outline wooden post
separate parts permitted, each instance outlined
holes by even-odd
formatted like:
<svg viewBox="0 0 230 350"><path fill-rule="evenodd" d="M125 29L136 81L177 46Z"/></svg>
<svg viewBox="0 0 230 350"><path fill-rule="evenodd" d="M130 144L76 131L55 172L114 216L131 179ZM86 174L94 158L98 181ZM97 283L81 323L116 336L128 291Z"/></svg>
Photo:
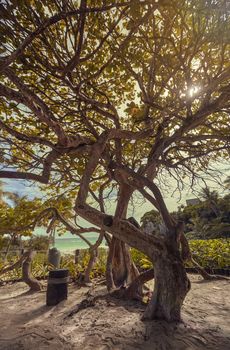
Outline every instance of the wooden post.
<svg viewBox="0 0 230 350"><path fill-rule="evenodd" d="M46 298L46 304L47 306L51 306L56 305L63 300L67 299L68 295L68 282L69 270L65 269L57 269L49 272L48 282Z"/></svg>
<svg viewBox="0 0 230 350"><path fill-rule="evenodd" d="M79 263L80 251L81 250L77 249L75 251L75 264L78 264Z"/></svg>

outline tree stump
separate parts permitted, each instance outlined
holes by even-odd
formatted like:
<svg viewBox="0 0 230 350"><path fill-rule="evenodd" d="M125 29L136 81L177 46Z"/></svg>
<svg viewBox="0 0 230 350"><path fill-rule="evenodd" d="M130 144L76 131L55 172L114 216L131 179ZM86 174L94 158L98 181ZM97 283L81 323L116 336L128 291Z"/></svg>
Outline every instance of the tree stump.
<svg viewBox="0 0 230 350"><path fill-rule="evenodd" d="M48 283L46 297L46 304L47 306L51 306L56 305L63 300L67 299L68 295L68 288L69 270L65 269L57 269L49 272Z"/></svg>

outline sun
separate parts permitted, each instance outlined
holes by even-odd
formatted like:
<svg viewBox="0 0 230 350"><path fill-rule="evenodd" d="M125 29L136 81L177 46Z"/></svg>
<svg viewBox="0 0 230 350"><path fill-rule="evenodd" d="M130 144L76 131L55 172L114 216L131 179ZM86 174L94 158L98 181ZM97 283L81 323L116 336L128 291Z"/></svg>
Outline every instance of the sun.
<svg viewBox="0 0 230 350"><path fill-rule="evenodd" d="M193 86L188 89L188 95L189 97L193 97L200 91L200 87L196 85Z"/></svg>

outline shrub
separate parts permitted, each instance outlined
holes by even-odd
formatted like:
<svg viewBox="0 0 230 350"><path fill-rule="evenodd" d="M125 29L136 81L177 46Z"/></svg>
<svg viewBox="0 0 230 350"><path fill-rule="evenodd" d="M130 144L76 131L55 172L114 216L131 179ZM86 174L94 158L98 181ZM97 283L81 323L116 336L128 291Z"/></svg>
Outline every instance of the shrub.
<svg viewBox="0 0 230 350"><path fill-rule="evenodd" d="M214 269L215 268L230 268L230 239L213 239L211 240L190 240L189 243L190 248L193 255L196 260L202 267ZM152 265L148 257L139 251L135 249L131 249L131 254L133 259L135 263L139 269L148 269L152 267ZM187 265L191 267L193 265L189 264Z"/></svg>
<svg viewBox="0 0 230 350"><path fill-rule="evenodd" d="M133 248L131 250L131 255L133 260L136 265L140 270L144 270L152 268L153 265L152 264L148 257L143 253Z"/></svg>
<svg viewBox="0 0 230 350"><path fill-rule="evenodd" d="M49 248L49 238L48 236L40 235L37 236L33 235L30 239L26 240L23 241L25 249L30 248L28 249L33 249L37 251L41 250L42 251L47 251Z"/></svg>
<svg viewBox="0 0 230 350"><path fill-rule="evenodd" d="M213 239L211 240L193 240L189 241L190 248L194 256L197 261L202 267L211 268L230 268L230 239Z"/></svg>
<svg viewBox="0 0 230 350"><path fill-rule="evenodd" d="M190 248L196 260L202 267L214 269L215 268L230 268L230 239L215 239L211 240L193 240L189 241ZM65 268L69 269L71 277L75 279L79 274L84 272L89 260L89 251L86 249L81 250L78 264L74 264L74 256L70 254L62 256L61 263L61 268ZM38 252L35 257L32 264L32 271L34 276L38 278L43 278L47 277L50 267L47 260L47 254L42 252ZM99 252L96 264L95 264L91 274L92 279L93 278L104 275L106 269L107 249L103 248L99 248ZM134 262L140 270L145 270L151 268L152 264L147 256L135 249L131 249L131 255ZM10 272L0 277L0 278L5 281L21 279L21 268ZM12 264L18 260L18 257L14 256L15 257L9 256L8 264ZM0 271L3 267L3 262L0 261ZM188 266L192 266L190 263Z"/></svg>

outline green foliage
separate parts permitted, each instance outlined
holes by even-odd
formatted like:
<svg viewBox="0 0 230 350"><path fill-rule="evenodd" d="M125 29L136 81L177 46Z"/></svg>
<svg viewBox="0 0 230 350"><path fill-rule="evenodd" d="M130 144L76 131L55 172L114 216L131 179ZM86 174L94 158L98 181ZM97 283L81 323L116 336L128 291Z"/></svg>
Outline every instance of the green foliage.
<svg viewBox="0 0 230 350"><path fill-rule="evenodd" d="M201 199L199 203L192 205L182 206L176 211L170 214L176 220L182 220L185 224L185 231L187 239L205 239L226 238L230 238L230 198L229 193L221 198L216 191L212 191L207 187L205 187L200 194ZM143 230L149 222L154 223L156 232L159 223L162 223L162 219L159 213L155 210L151 210L143 215L141 221Z"/></svg>
<svg viewBox="0 0 230 350"><path fill-rule="evenodd" d="M223 198L219 197L216 191L211 192L207 187L203 192L204 200L198 204L194 205L190 205L185 207L178 212L178 217L185 222L185 231L188 239L207 239L222 238L226 238L230 237L230 206L229 195L225 195Z"/></svg>
<svg viewBox="0 0 230 350"><path fill-rule="evenodd" d="M137 250L132 248L131 251L131 253L132 259L138 268L142 270L151 268L152 267L152 263L151 262L145 254Z"/></svg>
<svg viewBox="0 0 230 350"><path fill-rule="evenodd" d="M147 212L143 215L141 219L141 223L144 225L148 222L150 221L154 224L159 224L162 220L159 212L155 210L150 210L152 211Z"/></svg>
<svg viewBox="0 0 230 350"><path fill-rule="evenodd" d="M99 187L113 195L120 184L130 182L134 190L141 188L134 178L137 174L144 180L151 178L156 187L168 174L176 179L181 189L185 176L193 179L211 163L229 157L229 40L230 26L228 9L218 1L214 11L211 3L204 0L141 1L137 0L122 3L115 1L87 0L87 13L79 10L79 1L41 1L4 1L1 7L0 36L1 63L0 92L2 98L0 102L1 121L0 136L4 142L1 151L2 176L10 169L11 177L37 180L44 184L50 200L44 203L36 199L37 203L22 199L15 205L0 209L1 229L3 233L15 234L18 228L33 221L40 211L50 206L59 206L61 212L71 217L72 200L81 189L79 198L87 197L89 187L91 192L87 199L97 201L95 194ZM203 230L206 238L214 237L217 230L221 235L229 223L221 219L211 223L216 226L214 232L207 226L211 217L219 215L213 199L207 212L198 223L195 217L188 218L188 224ZM31 235L33 230L29 227L23 231L22 235ZM58 196L66 194L65 203L57 201ZM44 218L38 225L47 225L51 218ZM153 190L157 209L161 201ZM60 234L64 232L64 227L55 223ZM89 12L93 6L99 6L96 11Z"/></svg>
<svg viewBox="0 0 230 350"><path fill-rule="evenodd" d="M0 189L0 220L1 224L0 231L0 237L6 236L6 237L10 236L12 240L19 239L22 237L31 237L31 239L23 242L26 248L30 245L36 250L48 250L48 237L40 237L32 236L35 226L39 227L43 226L48 227L52 220L52 213L42 216L37 220L41 213L48 208L53 207L58 209L59 213L64 215L67 220L73 216L72 209L72 200L63 196L57 199L53 198L43 201L39 198L35 198L30 201L26 196L22 197L16 196L15 194L7 192L7 197L11 199L13 203L6 201L1 197L1 193L6 193ZM60 235L66 232L66 228L57 220L53 222L52 229L56 229L57 233ZM2 240L2 243L7 241ZM46 233L50 233L50 231Z"/></svg>
<svg viewBox="0 0 230 350"><path fill-rule="evenodd" d="M76 279L80 273L84 273L88 263L89 259L89 253L87 249L80 250L79 263L75 264L74 260L74 256L70 254L64 254L61 258L60 268L64 268L68 269L70 274L71 278ZM48 264L48 256L43 252L38 252L35 256L32 263L32 273L36 278L43 279L48 277L49 270L53 268L52 266ZM107 250L108 249L100 248L98 250L98 257L96 262L92 270L91 274L91 278L99 277L104 276L106 268ZM21 268L19 268L0 276L0 280L7 281L21 279L22 277ZM15 256L15 254L9 254L7 262L8 265L14 264L19 258L19 256ZM0 270L7 265L6 264L0 258ZM38 243L35 239L35 244L40 244L40 240Z"/></svg>
<svg viewBox="0 0 230 350"><path fill-rule="evenodd" d="M214 239L212 240L193 240L189 241L190 248L192 253L199 264L204 267L211 268L230 268L230 239Z"/></svg>
<svg viewBox="0 0 230 350"><path fill-rule="evenodd" d="M33 235L29 238L31 239L25 240L23 241L23 245L25 249L29 248L34 250L37 251L47 251L49 248L49 237L47 236L42 235L38 236Z"/></svg>
<svg viewBox="0 0 230 350"><path fill-rule="evenodd" d="M1 234L0 236L0 250L5 250L7 247L9 243L9 237L3 237Z"/></svg>
<svg viewBox="0 0 230 350"><path fill-rule="evenodd" d="M4 167L31 173L37 166L40 175L47 156L58 144L59 156L52 162L49 186L44 186L50 196L66 192L71 196L75 196L91 152L76 152L65 144L67 139L77 135L92 145L102 132L117 128L137 132L150 127L152 131L149 137L137 139L122 139L122 163L134 170L144 166L154 144L159 147L159 139L168 138L158 156L156 173L163 167L172 171L182 164L178 177L180 181L190 168L194 171L204 170L210 162L228 156L224 141L228 134L228 101L220 94L228 88L229 32L228 9L225 14L219 4L214 9L207 1L195 0L144 2L137 0L122 3L110 1L87 1L87 7L101 6L102 10L84 16L77 13L79 1L61 1L19 1L6 1L1 7L2 14L0 32L2 57L10 57L19 51L20 55L9 64L10 72L4 69L1 79L2 85L19 93L19 97L2 89L3 98L0 105L3 123L1 134L8 147L0 153ZM117 144L112 137L106 144L108 157L99 164L91 178L91 186L98 188L102 181L109 179L106 162L115 156ZM204 122L206 117L219 128L214 131ZM58 131L64 129L66 140L60 140ZM53 16L50 26L43 25ZM21 49L25 39L30 43ZM112 7L110 11L102 9L108 5ZM189 138L189 142L184 142L183 137ZM221 95L220 101L212 102ZM31 32L34 36L29 41ZM199 87L198 92L191 93ZM193 118L197 122L192 125ZM72 64L77 55L76 63Z"/></svg>
<svg viewBox="0 0 230 350"><path fill-rule="evenodd" d="M207 268L230 268L230 239L214 239L212 240L190 240L189 245L192 253L197 261L202 267ZM148 269L152 267L151 263L147 256L146 256L141 252L135 249L131 249L131 253L133 260L137 266L141 269ZM192 267L191 262L188 266Z"/></svg>
<svg viewBox="0 0 230 350"><path fill-rule="evenodd" d="M95 263L93 268L91 272L91 278L104 275L106 270L107 250L108 249L100 248L98 250L98 256ZM84 249L80 251L79 262L77 266L78 271L82 273L84 273L90 258L89 251L86 249Z"/></svg>
<svg viewBox="0 0 230 350"><path fill-rule="evenodd" d="M219 269L230 268L230 239L214 239L212 240L193 240L189 241L191 251L197 261L202 267L214 269L219 268ZM61 268L67 268L70 272L70 276L74 279L78 278L79 273L84 273L84 272L89 260L89 251L84 249L80 253L79 263L76 265L74 262L74 256L69 254L63 255L61 259ZM37 253L32 264L32 272L35 277L43 279L47 277L49 271L52 267L48 263L46 254L42 253ZM91 278L102 276L105 275L107 254L108 250L100 247L97 261L91 273ZM148 257L141 252L135 249L131 249L131 255L134 262L140 271L152 268L153 266ZM10 272L0 277L4 281L19 279L21 278L21 268ZM9 256L8 264L14 264L19 258L14 256ZM0 259L0 271L5 265ZM193 267L190 263L187 267Z"/></svg>
<svg viewBox="0 0 230 350"><path fill-rule="evenodd" d="M12 206L6 203L0 209L0 219L1 223L0 234L13 234L17 233L18 228L24 227L22 234L24 236L31 236L32 232L31 228L28 228L28 223L32 222L38 214L39 209L41 206L41 201L36 198L33 200L29 200L25 197L21 197L23 198L18 198Z"/></svg>
<svg viewBox="0 0 230 350"><path fill-rule="evenodd" d="M99 251L97 260L95 265L93 269L93 276L91 277L104 276L106 271L106 266L107 256L108 250L103 248L99 248Z"/></svg>
<svg viewBox="0 0 230 350"><path fill-rule="evenodd" d="M74 279L75 279L80 271L81 265L77 265L74 263L74 259L73 255L64 255L61 259L60 268L68 269L69 271L69 275Z"/></svg>

